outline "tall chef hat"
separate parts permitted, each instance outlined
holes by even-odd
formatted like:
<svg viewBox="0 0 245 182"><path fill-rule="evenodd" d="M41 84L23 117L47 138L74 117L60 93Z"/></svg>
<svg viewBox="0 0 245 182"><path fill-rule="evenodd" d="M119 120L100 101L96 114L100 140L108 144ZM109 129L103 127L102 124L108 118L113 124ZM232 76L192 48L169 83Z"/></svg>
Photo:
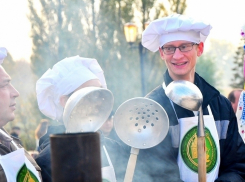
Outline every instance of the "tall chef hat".
<svg viewBox="0 0 245 182"><path fill-rule="evenodd" d="M2 47L0 47L0 66L2 64L5 57L7 57L7 52L6 48Z"/></svg>
<svg viewBox="0 0 245 182"><path fill-rule="evenodd" d="M161 47L165 44L169 42L179 40L183 40L192 42L197 43L204 42L209 34L212 27L209 23L206 23L202 21L195 20L189 17L183 15L177 14L158 19L151 22L148 26L143 32L142 37L142 45L148 49L153 52L155 52Z"/></svg>
<svg viewBox="0 0 245 182"><path fill-rule="evenodd" d="M99 79L102 85L102 87L107 88L105 79L103 71L96 59L85 58L77 56L69 57L62 60L55 64L52 69L48 69L36 83L36 88L38 105L41 112L48 117L54 120L62 120L63 108L60 104L60 97L63 95L68 95L71 93L84 83L90 80L95 79Z"/></svg>

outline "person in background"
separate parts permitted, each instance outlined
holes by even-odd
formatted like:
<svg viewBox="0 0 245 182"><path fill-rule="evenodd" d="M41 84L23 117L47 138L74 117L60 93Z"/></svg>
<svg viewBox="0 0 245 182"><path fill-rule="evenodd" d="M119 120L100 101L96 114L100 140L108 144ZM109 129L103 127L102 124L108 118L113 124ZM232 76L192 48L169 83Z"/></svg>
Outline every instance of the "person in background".
<svg viewBox="0 0 245 182"><path fill-rule="evenodd" d="M7 56L7 50L1 46L0 51L0 182L7 182L24 181L24 179L30 181L41 182L42 180L40 173L41 171L40 167L36 164L35 160L28 154L20 144L20 140L16 137L12 137L5 131L4 126L15 119L16 102L15 99L19 96L19 92L15 89L11 83L11 78L2 66L3 59Z"/></svg>
<svg viewBox="0 0 245 182"><path fill-rule="evenodd" d="M51 166L51 156L50 141L49 134L64 133L65 131L65 127L62 120L63 113L65 105L70 96L75 92L86 87L98 87L107 88L103 71L98 63L96 59L86 58L75 56L73 57L69 57L62 60L55 64L52 69L48 69L41 77L36 84L37 99L39 108L42 113L53 120L58 121L59 125L53 126L49 126L47 132L40 140L39 144L40 148L40 152L36 159L36 161L42 170L43 181L48 182L52 181ZM112 182L121 181L123 180L126 166L126 161L124 162L126 155L126 150L124 158L124 148L117 142L102 136L101 134L101 148L102 170L102 177Z"/></svg>
<svg viewBox="0 0 245 182"><path fill-rule="evenodd" d="M100 130L105 137L112 139L118 142L119 142L124 145L124 142L123 144L120 138L119 138L115 130L114 125L114 120L113 122L114 116L114 112L112 111L105 123L101 126Z"/></svg>
<svg viewBox="0 0 245 182"><path fill-rule="evenodd" d="M240 94L241 94L243 90L241 89L236 88L238 89L233 89L228 95L228 99L231 103L233 109L235 113L236 113L239 100L240 96Z"/></svg>
<svg viewBox="0 0 245 182"><path fill-rule="evenodd" d="M103 134L104 136L110 138L111 133L113 129L114 124L113 123L113 118L114 112L112 111L109 116L105 123L101 126L100 130Z"/></svg>
<svg viewBox="0 0 245 182"><path fill-rule="evenodd" d="M21 132L21 130L19 126L13 126L11 129L11 133L10 134L11 136L19 139L21 146L22 144L22 143L19 137L19 136Z"/></svg>
<svg viewBox="0 0 245 182"><path fill-rule="evenodd" d="M21 131L20 127L16 126L14 126L11 128L11 131L10 135L14 137L19 138L20 133Z"/></svg>
<svg viewBox="0 0 245 182"><path fill-rule="evenodd" d="M167 68L163 76L163 81L159 86L145 96L154 100L160 104L165 110L169 118L169 132L163 141L157 146L147 149L141 150L136 160L145 161L144 166L136 166L136 173L142 178L138 181L165 181L178 182L182 181L189 182L198 182L198 176L197 134L198 117L195 112L191 111L179 106L170 100L165 93L165 89L171 82L179 80L189 81L197 86L201 92L203 96L202 108L205 125L206 154L207 178L207 182L245 182L245 146L238 132L236 117L229 100L225 97L221 95L219 91L209 84L200 76L195 71L198 57L202 55L204 51L204 43L211 30L212 26L208 23L183 15L175 14L170 16L162 18L152 21L142 33L142 45L146 48L153 52L158 51Z"/></svg>
<svg viewBox="0 0 245 182"><path fill-rule="evenodd" d="M47 129L49 124L49 120L47 119L42 119L40 123L38 125L35 131L36 147L36 149L39 153L39 142L40 138L46 134L47 133Z"/></svg>

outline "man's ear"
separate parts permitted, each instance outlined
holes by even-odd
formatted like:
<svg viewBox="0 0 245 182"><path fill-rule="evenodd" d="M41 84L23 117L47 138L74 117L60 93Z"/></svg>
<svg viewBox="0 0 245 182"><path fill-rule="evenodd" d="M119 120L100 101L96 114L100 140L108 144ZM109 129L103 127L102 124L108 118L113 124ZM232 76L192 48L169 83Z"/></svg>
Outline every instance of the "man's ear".
<svg viewBox="0 0 245 182"><path fill-rule="evenodd" d="M199 58L202 54L204 50L204 44L205 43L201 42L198 44L197 51L197 55Z"/></svg>
<svg viewBox="0 0 245 182"><path fill-rule="evenodd" d="M164 54L162 49L159 47L159 52L162 59L165 60L164 58Z"/></svg>
<svg viewBox="0 0 245 182"><path fill-rule="evenodd" d="M68 96L64 95L63 94L60 98L60 103L63 108L65 107L66 103L69 98Z"/></svg>

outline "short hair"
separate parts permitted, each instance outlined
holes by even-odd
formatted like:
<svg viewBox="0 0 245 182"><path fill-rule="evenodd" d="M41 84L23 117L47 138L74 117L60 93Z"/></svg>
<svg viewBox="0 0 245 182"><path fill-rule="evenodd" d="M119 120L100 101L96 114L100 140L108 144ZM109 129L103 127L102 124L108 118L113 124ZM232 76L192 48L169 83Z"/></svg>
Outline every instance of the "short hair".
<svg viewBox="0 0 245 182"><path fill-rule="evenodd" d="M42 136L46 134L49 123L49 120L47 119L41 119L41 121L37 127L35 131L35 137L36 139L40 139Z"/></svg>
<svg viewBox="0 0 245 182"><path fill-rule="evenodd" d="M242 93L243 90L238 88L237 89L233 89L229 94L228 96L228 100L233 103L235 102L235 94L233 94L237 91L241 91Z"/></svg>
<svg viewBox="0 0 245 182"><path fill-rule="evenodd" d="M20 130L22 129L18 126L14 126L13 125L12 130Z"/></svg>

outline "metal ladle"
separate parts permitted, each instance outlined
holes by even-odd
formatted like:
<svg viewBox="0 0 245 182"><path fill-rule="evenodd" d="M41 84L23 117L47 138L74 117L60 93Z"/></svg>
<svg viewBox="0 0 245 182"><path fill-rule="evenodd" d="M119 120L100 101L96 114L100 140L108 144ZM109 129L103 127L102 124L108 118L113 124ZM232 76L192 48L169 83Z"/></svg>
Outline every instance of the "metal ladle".
<svg viewBox="0 0 245 182"><path fill-rule="evenodd" d="M89 132L95 132L102 126L109 116L111 112L113 106L114 100L113 95L110 90L102 88L96 87L87 87L79 90L72 94L68 100L65 106L63 114L63 121L66 128L66 133Z"/></svg>
<svg viewBox="0 0 245 182"><path fill-rule="evenodd" d="M139 149L145 149L153 147L159 144L166 136L168 132L169 124L169 120L166 112L161 105L154 101L150 99L141 97L135 97L137 98L130 99L121 104L117 110L114 116L114 124L115 130L120 139L126 144L131 146L131 152L126 171L124 182L131 182L133 178L138 152L139 154Z"/></svg>
<svg viewBox="0 0 245 182"><path fill-rule="evenodd" d="M166 87L165 92L169 99L171 100L178 105L189 110L193 111L197 111L199 112L198 119L197 141L198 155L198 176L199 182L206 182L206 153L205 138L205 134L203 114L202 106L203 98L202 94L198 87L192 83L188 81L181 80L177 80L172 82Z"/></svg>

